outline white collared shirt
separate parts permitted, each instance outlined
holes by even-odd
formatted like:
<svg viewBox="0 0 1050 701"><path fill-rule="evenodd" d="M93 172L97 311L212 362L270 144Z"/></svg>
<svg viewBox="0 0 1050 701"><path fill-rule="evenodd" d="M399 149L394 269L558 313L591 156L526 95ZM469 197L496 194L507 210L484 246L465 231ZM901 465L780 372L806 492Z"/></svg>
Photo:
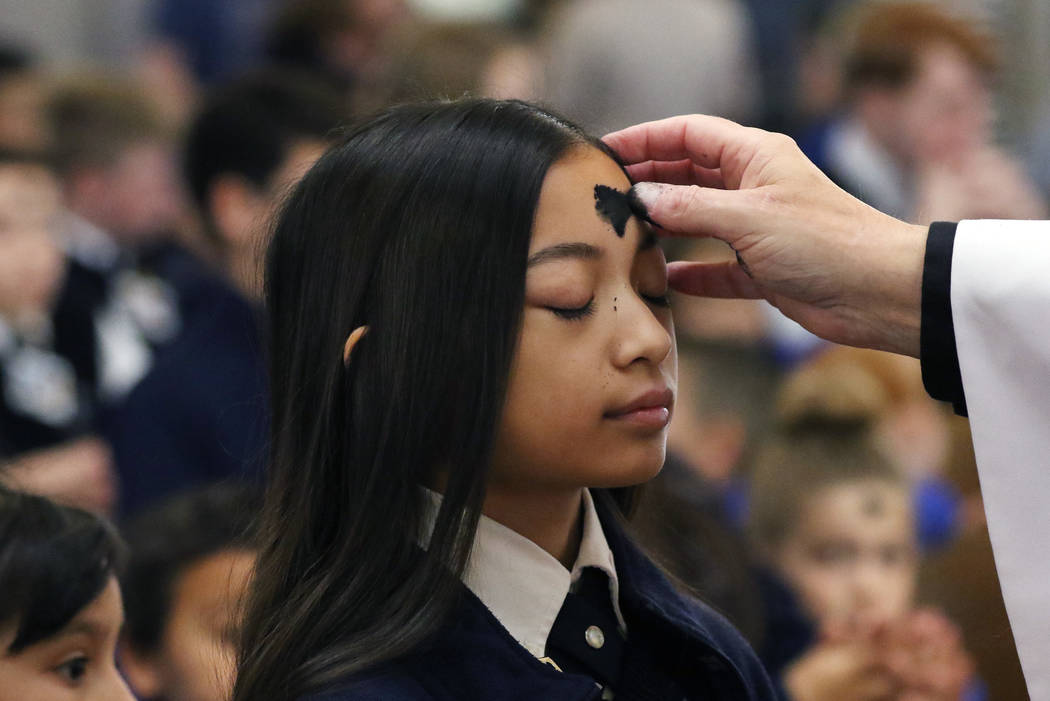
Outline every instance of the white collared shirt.
<svg viewBox="0 0 1050 701"><path fill-rule="evenodd" d="M582 500L582 535L578 555L571 573L555 558L529 539L484 515L480 519L472 552L463 581L517 641L536 658L543 658L551 629L568 593L573 589L585 567L596 567L608 575L612 602L622 635L626 633L626 627L619 604L619 584L613 556L603 531L589 490L584 489ZM424 488L431 506L424 518L424 531L430 533L443 497L439 494Z"/></svg>

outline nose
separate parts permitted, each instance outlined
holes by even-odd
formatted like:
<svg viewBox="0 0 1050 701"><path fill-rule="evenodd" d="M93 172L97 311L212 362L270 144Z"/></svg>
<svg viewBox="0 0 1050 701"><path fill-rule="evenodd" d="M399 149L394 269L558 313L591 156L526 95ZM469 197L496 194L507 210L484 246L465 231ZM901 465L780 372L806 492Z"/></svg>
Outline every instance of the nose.
<svg viewBox="0 0 1050 701"><path fill-rule="evenodd" d="M107 684L101 685L100 691L102 692L97 701L136 701L135 697L130 690L127 684L117 669L113 667L107 680Z"/></svg>
<svg viewBox="0 0 1050 701"><path fill-rule="evenodd" d="M613 302L617 316L617 333L614 354L614 362L619 367L626 367L640 360L657 366L668 357L673 347L673 327L668 313L666 323L660 319L647 302L630 289L621 294Z"/></svg>
<svg viewBox="0 0 1050 701"><path fill-rule="evenodd" d="M871 613L878 613L887 585L884 575L877 563L864 560L856 565L854 572L852 585L855 610Z"/></svg>

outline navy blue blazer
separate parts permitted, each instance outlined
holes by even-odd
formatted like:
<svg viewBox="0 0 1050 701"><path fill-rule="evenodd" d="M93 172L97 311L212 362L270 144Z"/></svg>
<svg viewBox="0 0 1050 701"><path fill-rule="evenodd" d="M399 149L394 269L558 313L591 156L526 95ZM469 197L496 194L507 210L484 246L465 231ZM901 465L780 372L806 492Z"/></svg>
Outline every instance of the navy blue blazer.
<svg viewBox="0 0 1050 701"><path fill-rule="evenodd" d="M465 587L460 608L432 643L381 668L345 679L324 692L307 697L304 701L580 701L600 699L600 689L588 677L561 672L531 656L508 632L478 598ZM666 667L667 673L686 690L687 698L702 701L774 701L777 697L761 662L742 636L720 615L707 606L677 591L661 571L633 544L617 522L596 502L603 527L614 556L620 583L620 600L631 644L645 645Z"/></svg>

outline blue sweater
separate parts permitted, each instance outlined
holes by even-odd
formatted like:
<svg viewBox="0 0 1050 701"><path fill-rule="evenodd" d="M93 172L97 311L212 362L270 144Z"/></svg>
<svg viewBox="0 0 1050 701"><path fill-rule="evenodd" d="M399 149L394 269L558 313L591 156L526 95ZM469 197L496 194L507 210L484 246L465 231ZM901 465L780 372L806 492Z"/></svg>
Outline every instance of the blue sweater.
<svg viewBox="0 0 1050 701"><path fill-rule="evenodd" d="M344 679L325 692L307 697L304 701L483 701L599 700L600 689L588 677L560 672L540 662L519 645L480 600L464 587L461 607L433 641L410 655L369 672ZM678 592L656 566L631 541L618 524L599 504L599 515L617 565L622 609L628 626L628 644L644 646L651 657L661 662L662 671L686 691L686 698L707 701L773 700L777 698L763 667L749 645L725 619L705 605Z"/></svg>

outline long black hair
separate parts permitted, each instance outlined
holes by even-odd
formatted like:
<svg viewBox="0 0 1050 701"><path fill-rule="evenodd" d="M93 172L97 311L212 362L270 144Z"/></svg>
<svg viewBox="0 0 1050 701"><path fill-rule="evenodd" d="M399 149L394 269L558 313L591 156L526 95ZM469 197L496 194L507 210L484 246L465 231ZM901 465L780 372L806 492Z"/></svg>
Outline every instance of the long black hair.
<svg viewBox="0 0 1050 701"><path fill-rule="evenodd" d="M15 636L6 650L0 650L0 655L17 654L26 648L54 636L101 593L109 581L120 572L124 558L124 547L112 526L98 516L80 509L57 504L44 497L18 492L0 485L0 627L15 626Z"/></svg>
<svg viewBox="0 0 1050 701"><path fill-rule="evenodd" d="M610 153L602 144L562 118L521 101L467 100L397 106L353 128L301 179L278 215L267 256L266 291L270 326L273 415L270 481L261 530L262 548L247 608L234 700L294 698L417 649L444 623L455 602L483 503L485 479L520 327L527 257L535 209L548 168L572 148L586 144ZM427 551L419 549L423 485L439 470L445 471L444 498ZM342 349L350 331L367 324L368 330L345 367ZM626 489L615 496L626 504L632 495Z"/></svg>

